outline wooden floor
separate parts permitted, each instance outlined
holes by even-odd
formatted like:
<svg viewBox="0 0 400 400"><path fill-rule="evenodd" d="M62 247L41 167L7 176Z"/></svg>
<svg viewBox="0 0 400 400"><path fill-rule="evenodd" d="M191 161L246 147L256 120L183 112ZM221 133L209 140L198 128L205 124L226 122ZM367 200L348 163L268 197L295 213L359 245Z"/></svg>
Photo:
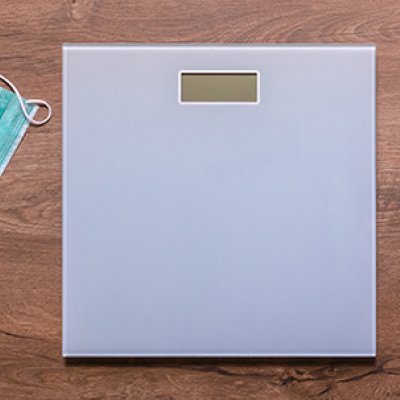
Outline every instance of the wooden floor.
<svg viewBox="0 0 400 400"><path fill-rule="evenodd" d="M0 71L16 83L25 97L49 99L54 108L54 117L46 127L31 128L4 176L0 178L0 399L84 399L88 400L101 399L245 399L396 399L400 396L400 0L287 0L135 0L0 0ZM311 43L375 43L378 47L377 137L378 319L378 356L376 361L350 360L173 360L100 361L65 363L61 355L61 47L63 42L120 42Z"/></svg>

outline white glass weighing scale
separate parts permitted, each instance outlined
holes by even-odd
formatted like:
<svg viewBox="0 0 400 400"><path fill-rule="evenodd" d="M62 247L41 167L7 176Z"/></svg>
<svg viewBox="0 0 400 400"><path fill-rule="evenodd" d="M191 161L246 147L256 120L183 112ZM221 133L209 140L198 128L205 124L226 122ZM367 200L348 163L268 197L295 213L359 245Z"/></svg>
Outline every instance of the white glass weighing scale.
<svg viewBox="0 0 400 400"><path fill-rule="evenodd" d="M154 45L71 45L63 47L63 356L68 357L242 357L372 357L376 355L375 236L375 46Z"/></svg>

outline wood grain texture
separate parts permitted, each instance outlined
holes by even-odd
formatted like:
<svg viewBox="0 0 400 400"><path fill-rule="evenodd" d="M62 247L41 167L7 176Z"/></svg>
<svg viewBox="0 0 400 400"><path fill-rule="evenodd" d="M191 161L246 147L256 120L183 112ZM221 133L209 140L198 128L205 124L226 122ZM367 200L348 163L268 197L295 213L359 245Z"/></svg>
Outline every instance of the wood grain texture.
<svg viewBox="0 0 400 400"><path fill-rule="evenodd" d="M54 117L48 125L40 128L31 128L4 176L0 180L0 399L110 399L254 399L397 399L400 395L400 4L397 0L186 0L113 0L0 0L0 71L16 83L26 97L43 97L54 106ZM66 42L89 42L107 42L288 43L375 43L378 47L377 137L378 319L378 358L372 361L331 359L325 360L264 359L260 360L171 360L77 361L64 363L61 352L61 43Z"/></svg>

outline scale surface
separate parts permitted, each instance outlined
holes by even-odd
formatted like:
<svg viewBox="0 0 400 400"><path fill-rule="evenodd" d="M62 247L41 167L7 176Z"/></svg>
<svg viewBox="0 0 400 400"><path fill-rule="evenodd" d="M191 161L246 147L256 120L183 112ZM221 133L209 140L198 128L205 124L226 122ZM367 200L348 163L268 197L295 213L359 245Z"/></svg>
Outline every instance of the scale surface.
<svg viewBox="0 0 400 400"><path fill-rule="evenodd" d="M65 45L63 51L63 355L67 357L136 356L375 356L375 318L375 47L371 46L184 46Z"/></svg>

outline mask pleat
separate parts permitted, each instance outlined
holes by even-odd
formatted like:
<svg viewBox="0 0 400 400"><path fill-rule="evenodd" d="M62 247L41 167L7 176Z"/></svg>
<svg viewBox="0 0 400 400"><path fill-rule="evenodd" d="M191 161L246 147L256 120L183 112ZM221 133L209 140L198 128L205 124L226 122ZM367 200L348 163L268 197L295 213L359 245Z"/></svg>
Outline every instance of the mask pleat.
<svg viewBox="0 0 400 400"><path fill-rule="evenodd" d="M9 102L13 95L13 93L0 87L0 118L1 118L8 105Z"/></svg>

